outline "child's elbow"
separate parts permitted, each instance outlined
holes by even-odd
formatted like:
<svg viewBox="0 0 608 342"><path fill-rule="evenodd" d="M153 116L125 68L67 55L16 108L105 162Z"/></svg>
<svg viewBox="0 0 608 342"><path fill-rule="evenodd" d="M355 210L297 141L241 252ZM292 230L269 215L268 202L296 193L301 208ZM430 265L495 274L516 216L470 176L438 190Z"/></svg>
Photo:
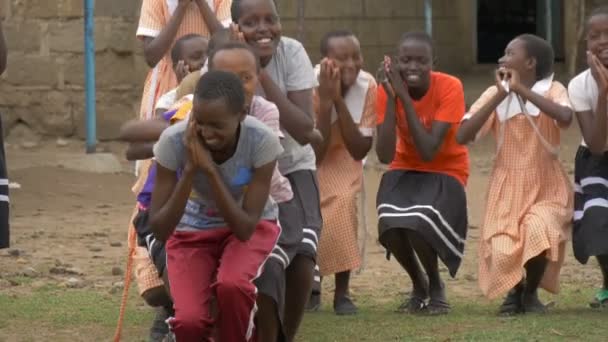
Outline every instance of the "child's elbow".
<svg viewBox="0 0 608 342"><path fill-rule="evenodd" d="M171 234L172 234L172 230L168 229L166 229L166 225L162 224L162 222L160 222L158 217L153 217L155 216L150 215L149 219L149 223L148 223L151 231L156 240L163 242L166 242Z"/></svg>
<svg viewBox="0 0 608 342"><path fill-rule="evenodd" d="M606 150L605 151L605 146L600 145L602 144L597 144L589 143L587 144L590 151L594 156L603 156Z"/></svg>
<svg viewBox="0 0 608 342"><path fill-rule="evenodd" d="M393 156L391 156L385 151L381 151L383 150L376 149L376 154L379 162L383 164L389 164L392 162Z"/></svg>
<svg viewBox="0 0 608 342"><path fill-rule="evenodd" d="M574 112L569 108L565 108L562 114L562 118L558 121L558 125L562 128L568 128L571 124L573 120L574 114Z"/></svg>
<svg viewBox="0 0 608 342"><path fill-rule="evenodd" d="M318 130L311 126L310 128L304 127L301 131L306 133L294 135L293 137L296 142L302 146L310 144L311 145L318 145L322 144L323 140L323 136L321 134Z"/></svg>
<svg viewBox="0 0 608 342"><path fill-rule="evenodd" d="M243 229L236 232L235 233L236 238L241 242L246 242L250 240L253 235L254 232L257 225L257 223L255 224L247 224Z"/></svg>
<svg viewBox="0 0 608 342"><path fill-rule="evenodd" d="M464 134L461 130L459 130L456 135L456 142L461 145L464 145L468 143L469 141L469 140Z"/></svg>

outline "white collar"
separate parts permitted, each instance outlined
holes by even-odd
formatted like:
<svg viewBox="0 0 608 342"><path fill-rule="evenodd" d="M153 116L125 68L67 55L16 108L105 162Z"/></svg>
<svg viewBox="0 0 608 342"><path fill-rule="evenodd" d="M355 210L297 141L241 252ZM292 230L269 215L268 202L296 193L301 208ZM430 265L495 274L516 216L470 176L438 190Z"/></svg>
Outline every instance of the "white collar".
<svg viewBox="0 0 608 342"><path fill-rule="evenodd" d="M538 116L540 113L540 109L534 105L531 101L526 101L524 108L522 108L516 94L511 91L508 96L497 106L496 111L499 121L504 122L517 115L523 114L525 110L527 115L534 116ZM531 89L531 91L540 95L545 96L551 87L552 86L554 74L552 74L541 80L537 81Z"/></svg>

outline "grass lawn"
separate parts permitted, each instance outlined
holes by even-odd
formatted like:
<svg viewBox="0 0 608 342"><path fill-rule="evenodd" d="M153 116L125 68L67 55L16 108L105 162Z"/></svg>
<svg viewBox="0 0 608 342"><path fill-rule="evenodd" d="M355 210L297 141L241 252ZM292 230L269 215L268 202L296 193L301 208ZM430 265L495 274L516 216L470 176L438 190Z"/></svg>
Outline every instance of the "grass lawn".
<svg viewBox="0 0 608 342"><path fill-rule="evenodd" d="M476 302L457 297L453 301L454 310L450 315L441 317L418 317L392 313L398 302L379 305L370 298L358 298L361 313L356 316L336 317L328 306L320 312L306 315L298 341L516 341L606 341L608 311L595 311L584 307L593 293L567 287L557 299L557 304L548 315L531 315L508 318L499 317L494 314L498 303ZM108 341L113 336L120 296L97 292L92 289L72 290L49 286L34 290L27 294L0 294L0 341ZM123 341L144 341L152 313L133 294L127 313Z"/></svg>

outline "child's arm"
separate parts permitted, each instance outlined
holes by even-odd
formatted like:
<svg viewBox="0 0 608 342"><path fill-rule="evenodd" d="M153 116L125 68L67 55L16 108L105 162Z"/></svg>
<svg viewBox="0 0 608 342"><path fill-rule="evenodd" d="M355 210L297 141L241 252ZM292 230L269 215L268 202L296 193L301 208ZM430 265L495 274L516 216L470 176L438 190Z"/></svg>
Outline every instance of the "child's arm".
<svg viewBox="0 0 608 342"><path fill-rule="evenodd" d="M273 157L270 162L266 162L254 168L252 178L245 192L242 206L238 204L224 182L223 178L197 133L194 125L189 125L186 137L186 144L189 150L189 156L195 169L202 171L205 175L210 185L219 212L237 238L241 241L249 240L259 221L269 195L271 181L276 165L276 158L282 149L278 140L274 141L270 139L262 142L256 147L261 156L255 155L254 159L262 158L269 159L269 155Z"/></svg>
<svg viewBox="0 0 608 342"><path fill-rule="evenodd" d="M497 70L496 73L496 86L488 88L471 108L470 112L472 115L468 118L462 121L456 135L457 142L462 145L466 144L474 140L479 132L495 110L498 105L506 98L508 94L505 90L501 83L502 81L500 74Z"/></svg>
<svg viewBox="0 0 608 342"><path fill-rule="evenodd" d="M312 144L315 151L317 165L321 164L324 158L331 139L331 123L332 111L334 107L334 99L341 98L339 69L335 68L331 62L325 59L320 62L320 70L318 78L319 85L314 94L314 106L317 113L316 128L322 136L323 141L317 144Z"/></svg>
<svg viewBox="0 0 608 342"><path fill-rule="evenodd" d="M180 179L178 181L176 171L171 170L157 163L157 172L153 190L151 204L149 213L150 221L149 220L150 227L156 238L161 241L166 241L173 232L182 217L189 197L192 189L194 169L191 163L187 162Z"/></svg>
<svg viewBox="0 0 608 342"><path fill-rule="evenodd" d="M250 239L260 219L270 192L270 185L273 173L276 166L276 160L254 169L252 179L245 193L243 201L242 207L235 201L231 193L226 187L222 178L218 170L214 167L205 172L209 180L219 212L235 235L240 241L246 241Z"/></svg>
<svg viewBox="0 0 608 342"><path fill-rule="evenodd" d="M219 30L223 28L222 24L220 22L217 18L215 13L213 11L209 6L206 0L195 0L198 6L202 16L209 31L211 35L212 35Z"/></svg>
<svg viewBox="0 0 608 342"><path fill-rule="evenodd" d="M332 100L326 95L322 95L322 91L320 89L317 93L318 99L318 118L316 121L316 128L322 137L321 143L311 144L315 151L317 165L321 164L327 151L331 137L331 120L333 105Z"/></svg>
<svg viewBox="0 0 608 342"><path fill-rule="evenodd" d="M389 164L393 161L396 148L396 98L392 95L393 93L389 89L390 85L386 82L382 82L384 92L379 92L380 99L379 97L378 103L382 105L384 101L386 102L384 112L383 120L377 127L377 132L376 153L379 161L384 164Z"/></svg>
<svg viewBox="0 0 608 342"><path fill-rule="evenodd" d="M178 4L173 14L166 25L162 29L158 35L154 37L144 37L144 56L148 65L152 68L164 57L171 47L188 8L192 0L178 0Z"/></svg>
<svg viewBox="0 0 608 342"><path fill-rule="evenodd" d="M335 103L337 111L339 127L346 146L349 153L355 160L360 161L365 157L371 148L372 144L372 137L367 137L362 134L358 126L354 121L342 97Z"/></svg>
<svg viewBox="0 0 608 342"><path fill-rule="evenodd" d="M391 68L389 76L393 88L397 97L403 105L405 111L407 124L415 146L422 160L428 162L432 160L443 143L445 137L452 123L434 120L432 124L430 133L427 131L417 115L414 105L400 73L396 68Z"/></svg>
<svg viewBox="0 0 608 342"><path fill-rule="evenodd" d="M529 88L522 85L519 81L519 76L515 70L508 70L511 76L510 81L510 89L527 101L531 102L540 109L540 111L546 114L557 122L560 126L565 127L569 126L572 120L573 112L571 108L557 103L552 100L534 92Z"/></svg>
<svg viewBox="0 0 608 342"><path fill-rule="evenodd" d="M596 56L588 55L588 63L598 87L598 95L597 104L595 109L580 111L577 110L576 115L584 140L592 154L601 155L605 152L607 135L608 113L608 70L598 61ZM582 102L584 102L580 93L582 89L575 89L571 83L569 91L571 100L575 108Z"/></svg>
<svg viewBox="0 0 608 342"><path fill-rule="evenodd" d="M119 135L119 139L125 141L133 143L148 142L152 142L158 140L161 134L170 124L162 119L154 119L152 120L147 120L143 121L137 120L131 120L121 126Z"/></svg>
<svg viewBox="0 0 608 342"><path fill-rule="evenodd" d="M312 132L314 127L311 112L312 114L312 89L308 89L297 91L290 91L286 96L270 77L265 70L262 70L259 77L260 84L263 88L268 100L275 103L279 109L280 113L280 120L281 124L284 128L299 144L304 145L311 143Z"/></svg>
<svg viewBox="0 0 608 342"><path fill-rule="evenodd" d="M154 156L153 149L154 143L148 142L143 143L133 143L129 144L127 149L125 153L126 159L130 161L139 160L145 160L150 159Z"/></svg>

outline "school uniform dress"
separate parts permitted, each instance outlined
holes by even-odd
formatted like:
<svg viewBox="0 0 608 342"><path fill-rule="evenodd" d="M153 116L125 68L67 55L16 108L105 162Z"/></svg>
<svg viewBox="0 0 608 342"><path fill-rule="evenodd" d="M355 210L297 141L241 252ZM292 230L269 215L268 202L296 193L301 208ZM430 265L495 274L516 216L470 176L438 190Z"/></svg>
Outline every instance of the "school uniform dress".
<svg viewBox="0 0 608 342"><path fill-rule="evenodd" d="M289 180L293 194L293 199L279 204L279 219L282 229L278 244L274 248L267 263L261 275L255 282L260 292L274 299L277 307L277 314L282 323L284 311L285 289L285 270L296 255L301 255L316 261L318 244L322 226L322 221L319 198L319 190L316 169L316 160L314 151L310 145L302 146L282 128L284 138L280 140L284 150L278 161L280 173ZM313 66L307 53L302 44L294 39L282 36L274 55L269 63L264 69L283 93L313 89L316 84ZM261 86L257 90L258 95L266 97Z"/></svg>
<svg viewBox="0 0 608 342"><path fill-rule="evenodd" d="M608 152L601 155L593 155L583 139L575 157L575 182L573 242L574 255L580 263L586 264L590 256L608 255ZM570 81L568 90L573 109L577 113L589 111L594 114L598 100L598 89L597 84L589 69L580 74Z"/></svg>
<svg viewBox="0 0 608 342"><path fill-rule="evenodd" d="M486 210L482 224L479 245L479 285L484 295L492 299L505 294L523 279L525 263L545 251L548 263L540 286L550 292L557 293L559 289L559 276L565 253L565 246L570 236L573 205L572 186L558 158L558 147L560 143L560 129L554 120L529 102L522 107L514 93L500 104L479 132L478 138L492 131L497 139L497 151L488 189ZM570 106L565 87L550 77L537 83L531 90L561 105ZM496 94L497 88L493 86L486 90L470 109L470 113L475 113Z"/></svg>
<svg viewBox="0 0 608 342"><path fill-rule="evenodd" d="M154 117L154 109L158 100L161 96L177 86L177 81L172 65L170 53L167 53L155 67L149 72L145 81L139 115L139 119L150 119ZM136 34L137 38L142 40L147 37L153 38L157 36L168 23L178 4L178 0L143 0L140 15L139 23ZM129 255L134 258L134 271L140 294L150 289L162 286L162 282L157 273L154 266L149 260L149 256L145 249L137 246L137 234L132 223L138 213L138 208L134 208L131 218L129 228L128 239ZM173 42L188 34L199 34L209 38L210 33L197 5L193 1L184 17ZM230 8L232 0L206 0L220 21L226 26L231 22ZM131 190L137 194L143 189L151 164L149 160L136 163L136 171L138 178Z"/></svg>
<svg viewBox="0 0 608 342"><path fill-rule="evenodd" d="M148 119L153 116L153 110L159 97L177 86L177 80L172 65L170 54L168 52L163 58L149 73L145 82L139 118ZM148 37L155 38L168 23L176 9L178 4L178 0L143 0L139 23L136 35L140 40ZM210 32L195 2L191 2L175 37L174 42L188 34L197 34L210 38ZM230 9L232 0L206 0L218 19L224 26L228 26L231 21Z"/></svg>
<svg viewBox="0 0 608 342"><path fill-rule="evenodd" d="M10 246L10 237L9 214L10 205L9 198L9 183L7 174L6 157L4 145L4 138L1 115L0 117L0 249L7 248Z"/></svg>
<svg viewBox="0 0 608 342"><path fill-rule="evenodd" d="M280 229L277 224L278 207L271 197L267 198L262 214L251 238L245 242L238 240L220 213L212 193L212 187L204 173L198 171L193 177L193 190L185 208L184 213L174 232L166 243L167 267L171 292L174 303L175 315L168 322L178 341L197 341L211 339L215 326L221 341L250 341L253 336L256 307L255 303L258 291L254 283L279 238ZM255 118L248 116L240 123L239 138L234 154L217 168L235 201L241 203L252 179L254 170L277 159L283 150L277 136L265 125ZM156 162L166 168L175 171L183 169L186 161L187 150L183 140L188 122L182 121L165 130L154 148ZM217 298L218 316L214 322L210 312L210 300L213 294Z"/></svg>
<svg viewBox="0 0 608 342"><path fill-rule="evenodd" d="M380 241L386 248L385 233L392 229L405 229L414 231L420 235L432 246L453 277L456 273L462 261L467 231L467 206L464 186L469 174L469 162L467 148L456 143L455 135L465 110L464 93L461 81L450 75L438 72L431 72L430 88L421 100L413 101L418 117L429 132L434 120L451 124L443 144L432 161L424 161L417 151L406 121L405 112L401 102L397 102L396 123L397 144L394 159L390 165L390 170L383 175L377 195L378 227ZM384 90L381 86L378 90L377 113L379 125L383 122L388 99Z"/></svg>
<svg viewBox="0 0 608 342"><path fill-rule="evenodd" d="M334 107L332 114L331 123L331 139L325 157L318 167L318 174L321 202L321 210L324 222L324 228L319 240L318 261L321 276L357 269L361 266L361 258L358 239L359 221L357 207L357 196L362 191L363 181L363 166L362 161L355 161L348 151L344 141L338 120L337 114ZM377 86L373 76L365 71L361 71L358 76L356 82L347 92L344 99L355 124L357 124L362 135L371 139L375 130ZM319 100L318 87L314 93L315 112L319 121ZM318 77L320 68L315 69Z"/></svg>

